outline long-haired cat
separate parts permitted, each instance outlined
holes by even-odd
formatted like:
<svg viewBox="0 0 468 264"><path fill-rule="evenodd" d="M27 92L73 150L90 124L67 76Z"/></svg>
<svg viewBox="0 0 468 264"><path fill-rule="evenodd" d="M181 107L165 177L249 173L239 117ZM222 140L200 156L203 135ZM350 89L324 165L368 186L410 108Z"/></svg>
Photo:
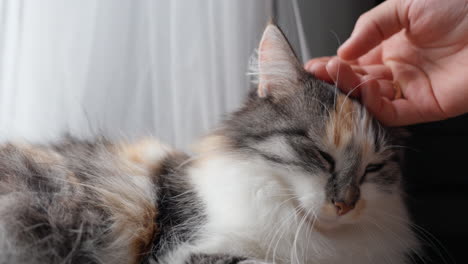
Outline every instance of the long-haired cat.
<svg viewBox="0 0 468 264"><path fill-rule="evenodd" d="M0 147L0 263L118 263L205 264L302 263L306 264L379 263L410 263L412 253L418 252L419 244L412 231L402 196L399 156L394 147L392 132L375 121L361 104L343 95L333 86L318 80L303 70L284 36L276 26L268 25L259 46L256 89L248 97L244 106L234 113L213 132L201 141L194 156L189 157L153 140L144 140L135 144L109 142L105 140L85 141L69 138L52 145L5 144Z"/></svg>

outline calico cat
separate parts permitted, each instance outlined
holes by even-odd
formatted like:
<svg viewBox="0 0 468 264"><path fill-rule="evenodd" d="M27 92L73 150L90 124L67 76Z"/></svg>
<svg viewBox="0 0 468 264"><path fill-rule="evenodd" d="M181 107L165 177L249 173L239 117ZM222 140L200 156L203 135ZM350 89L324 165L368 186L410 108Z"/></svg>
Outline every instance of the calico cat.
<svg viewBox="0 0 468 264"><path fill-rule="evenodd" d="M68 138L52 145L4 144L0 149L0 263L103 263L222 264L289 263L305 264L380 263L410 263L412 253L418 253L419 243L411 228L402 193L399 154L396 148L394 131L382 126L370 116L363 106L340 92L333 86L318 80L303 70L284 36L276 26L268 25L259 46L256 89L251 92L242 108L235 112L214 131L199 143L194 156L190 157L156 141L149 139L134 143L115 143L100 139L89 141Z"/></svg>

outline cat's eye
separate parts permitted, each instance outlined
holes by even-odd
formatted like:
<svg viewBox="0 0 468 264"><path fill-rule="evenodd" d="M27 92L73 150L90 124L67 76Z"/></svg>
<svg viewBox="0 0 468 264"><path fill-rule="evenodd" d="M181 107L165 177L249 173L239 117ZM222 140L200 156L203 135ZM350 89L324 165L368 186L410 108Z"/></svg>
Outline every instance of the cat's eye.
<svg viewBox="0 0 468 264"><path fill-rule="evenodd" d="M335 167L335 161L332 156L325 152L318 150L318 152L323 159L329 164L330 170L330 171L334 171Z"/></svg>
<svg viewBox="0 0 468 264"><path fill-rule="evenodd" d="M384 165L383 163L378 163L380 164L370 164L366 167L364 175L361 177L360 184L362 184L365 180L368 173L371 173L376 172L382 169Z"/></svg>
<svg viewBox="0 0 468 264"><path fill-rule="evenodd" d="M365 172L366 174L369 173L376 172L382 169L384 165L383 163L378 163L380 164L369 164L366 168Z"/></svg>

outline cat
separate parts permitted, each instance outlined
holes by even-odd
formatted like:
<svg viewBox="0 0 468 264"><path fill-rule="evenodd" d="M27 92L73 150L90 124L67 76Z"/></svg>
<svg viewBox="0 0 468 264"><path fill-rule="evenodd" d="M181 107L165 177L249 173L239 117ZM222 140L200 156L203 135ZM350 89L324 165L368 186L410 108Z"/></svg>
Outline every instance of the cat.
<svg viewBox="0 0 468 264"><path fill-rule="evenodd" d="M271 24L266 27L259 46L255 74L257 78L255 87L240 110L233 113L216 129L198 143L194 155L189 156L153 139L146 139L136 142L111 142L101 138L94 140L80 140L69 137L53 144L39 145L20 143L6 143L0 147L0 263L95 263L230 264L291 263L303 264L374 263L411 263L411 256L419 253L420 244L411 228L411 223L404 203L400 169L400 150L394 146L398 140L397 131L380 125L358 102L341 93L334 86L318 80L312 75L304 71L284 35L277 26Z"/></svg>

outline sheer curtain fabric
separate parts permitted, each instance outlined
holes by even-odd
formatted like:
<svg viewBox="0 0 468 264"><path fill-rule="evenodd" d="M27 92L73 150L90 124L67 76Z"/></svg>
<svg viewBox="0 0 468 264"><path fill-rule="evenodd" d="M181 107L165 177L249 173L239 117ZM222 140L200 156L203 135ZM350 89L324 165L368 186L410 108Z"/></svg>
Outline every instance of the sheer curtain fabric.
<svg viewBox="0 0 468 264"><path fill-rule="evenodd" d="M204 134L217 123L225 112L237 108L248 89L247 63L256 46L264 27L272 13L272 1L268 0L155 0L89 0L71 1L49 0L0 0L0 138L16 138L34 141L46 141L66 133L82 137L87 137L101 134L111 138L119 137L132 138L152 135L178 147L187 148L194 138Z"/></svg>

